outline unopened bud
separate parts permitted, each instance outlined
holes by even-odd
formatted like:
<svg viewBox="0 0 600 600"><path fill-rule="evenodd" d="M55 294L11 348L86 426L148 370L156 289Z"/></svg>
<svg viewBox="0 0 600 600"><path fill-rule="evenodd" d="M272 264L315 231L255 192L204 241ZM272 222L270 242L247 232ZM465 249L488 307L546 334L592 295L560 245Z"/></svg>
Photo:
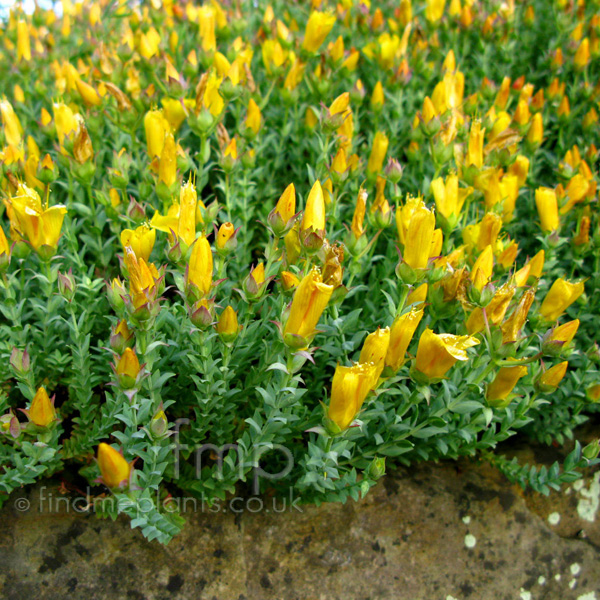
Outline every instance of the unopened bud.
<svg viewBox="0 0 600 600"><path fill-rule="evenodd" d="M26 349L25 350L21 350L14 346L10 358L10 364L13 369L19 374L25 376L30 370L30 357Z"/></svg>
<svg viewBox="0 0 600 600"><path fill-rule="evenodd" d="M58 275L58 285L59 293L70 303L73 299L75 294L76 288L76 284L72 273L72 269L69 269L68 273L64 274L59 272Z"/></svg>
<svg viewBox="0 0 600 600"><path fill-rule="evenodd" d="M394 158L390 158L384 172L385 176L391 183L396 184L401 180L403 173L403 169L401 165L398 160Z"/></svg>
<svg viewBox="0 0 600 600"><path fill-rule="evenodd" d="M370 478L374 480L380 479L385 473L386 461L385 457L379 457L373 459L368 468L367 473Z"/></svg>
<svg viewBox="0 0 600 600"><path fill-rule="evenodd" d="M167 434L168 430L168 421L165 412L161 409L152 417L150 425L150 431L154 438L162 438Z"/></svg>
<svg viewBox="0 0 600 600"><path fill-rule="evenodd" d="M582 455L588 460L593 460L597 458L600 453L600 444L599 440L595 440L582 449Z"/></svg>

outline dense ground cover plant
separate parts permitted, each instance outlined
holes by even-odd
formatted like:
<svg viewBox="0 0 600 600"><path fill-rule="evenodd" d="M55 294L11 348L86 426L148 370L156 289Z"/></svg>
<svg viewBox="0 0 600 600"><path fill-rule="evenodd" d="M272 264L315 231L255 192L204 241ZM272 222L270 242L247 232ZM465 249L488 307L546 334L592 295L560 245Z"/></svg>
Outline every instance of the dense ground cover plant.
<svg viewBox="0 0 600 600"><path fill-rule="evenodd" d="M521 431L544 443L562 442L595 411L600 395L597 336L600 242L597 195L600 6L598 2L485 0L257 2L157 2L63 2L59 13L37 9L32 16L15 6L5 21L0 53L2 141L0 263L2 273L0 307L0 504L14 488L60 472L67 488L81 489L87 479L89 500L111 493L100 514L128 513L147 537L167 542L184 524L171 497L185 494L213 501L253 483L253 492L293 493L307 502L342 501L365 494L390 464L478 455L496 463L511 478L545 493L579 476L578 470L596 462L597 444L575 449L563 464L540 470L510 462L493 452L498 443Z"/></svg>

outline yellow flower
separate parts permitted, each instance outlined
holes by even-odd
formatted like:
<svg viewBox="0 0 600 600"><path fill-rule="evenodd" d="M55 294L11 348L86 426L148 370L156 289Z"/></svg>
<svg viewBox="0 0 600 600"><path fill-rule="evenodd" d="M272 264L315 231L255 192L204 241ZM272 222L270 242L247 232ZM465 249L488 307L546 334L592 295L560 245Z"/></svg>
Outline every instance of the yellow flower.
<svg viewBox="0 0 600 600"><path fill-rule="evenodd" d="M383 166L383 163L388 149L389 141L385 133L378 131L374 138L372 147L368 162L367 169L368 173L372 174L376 174L380 172Z"/></svg>
<svg viewBox="0 0 600 600"><path fill-rule="evenodd" d="M528 158L524 156L520 155L516 157L514 164L513 162L508 169L508 173L517 176L518 180L518 187L520 188L525 184L529 170L530 162Z"/></svg>
<svg viewBox="0 0 600 600"><path fill-rule="evenodd" d="M485 309L485 316L490 326L495 325L499 325L503 320L509 305L515 293L515 287L509 284L505 284L498 289L490 302L484 309L477 307L473 310L468 319L466 325L469 334L473 335L482 331L485 329L485 324L484 311Z"/></svg>
<svg viewBox="0 0 600 600"><path fill-rule="evenodd" d="M510 395L517 383L519 379L526 375L529 369L526 366L520 365L512 367L502 367L498 372L494 380L487 386L486 395L486 399L489 405L496 408L504 408L510 404Z"/></svg>
<svg viewBox="0 0 600 600"><path fill-rule="evenodd" d="M425 10L425 16L427 20L431 23L436 23L441 20L444 13L445 6L446 0L427 0L427 4Z"/></svg>
<svg viewBox="0 0 600 600"><path fill-rule="evenodd" d="M436 334L428 327L422 334L419 340L415 364L415 369L421 374L430 379L435 380L443 378L448 370L458 361L468 361L467 349L480 343L476 338L468 336L458 336L450 334Z"/></svg>
<svg viewBox="0 0 600 600"><path fill-rule="evenodd" d="M288 232L284 237L284 241L286 252L286 261L288 265L295 264L302 252L302 248L299 237L299 225L297 222Z"/></svg>
<svg viewBox="0 0 600 600"><path fill-rule="evenodd" d="M261 51L263 61L267 73L271 74L276 69L277 69L283 65L286 59L286 53L278 40L274 40L266 39L263 43Z"/></svg>
<svg viewBox="0 0 600 600"><path fill-rule="evenodd" d="M217 249L221 250L225 249L228 243L232 238L235 234L235 228L233 224L229 222L226 222L221 225L218 231L216 238L215 244Z"/></svg>
<svg viewBox="0 0 600 600"><path fill-rule="evenodd" d="M503 344L516 342L521 330L526 322L528 313L535 298L535 290L531 287L523 295L510 317L502 324L501 329L503 337Z"/></svg>
<svg viewBox="0 0 600 600"><path fill-rule="evenodd" d="M3 230L0 226L0 269L7 264L7 260L9 259L10 255L10 246Z"/></svg>
<svg viewBox="0 0 600 600"><path fill-rule="evenodd" d="M335 15L317 11L313 11L310 15L306 26L305 35L302 48L310 52L316 52L319 48L335 24L336 19Z"/></svg>
<svg viewBox="0 0 600 600"><path fill-rule="evenodd" d="M575 319L553 329L545 337L543 341L543 349L546 354L556 355L561 353L570 343L573 339L578 329L580 323L579 319Z"/></svg>
<svg viewBox="0 0 600 600"><path fill-rule="evenodd" d="M477 168L481 168L483 165L483 148L485 132L485 128L482 129L480 121L474 121L471 126L468 143L467 162L467 166L473 165Z"/></svg>
<svg viewBox="0 0 600 600"><path fill-rule="evenodd" d="M19 146L22 140L23 133L23 129L19 120L10 102L4 97L0 102L0 113L4 130L5 140L8 145Z"/></svg>
<svg viewBox="0 0 600 600"><path fill-rule="evenodd" d="M200 35L202 42L202 49L206 52L211 52L216 50L216 37L215 32L216 24L216 20L214 8L209 5L203 5L197 9L197 16L199 25Z"/></svg>
<svg viewBox="0 0 600 600"><path fill-rule="evenodd" d="M477 290L480 291L488 284L491 279L493 271L493 251L491 245L489 245L481 252L474 265L470 275L472 283Z"/></svg>
<svg viewBox="0 0 600 600"><path fill-rule="evenodd" d="M539 378L536 385L543 392L549 392L556 389L564 377L566 373L568 365L568 361L564 361L552 367L543 373Z"/></svg>
<svg viewBox="0 0 600 600"><path fill-rule="evenodd" d="M291 182L286 188L272 211L269 215L268 220L276 235L281 235L291 226L293 217L294 217L296 208L296 198L295 187Z"/></svg>
<svg viewBox="0 0 600 600"><path fill-rule="evenodd" d="M540 145L543 139L543 134L544 130L543 125L543 120L542 113L538 112L533 116L529 130L527 136L527 140L532 146L536 146Z"/></svg>
<svg viewBox="0 0 600 600"><path fill-rule="evenodd" d="M177 131L185 120L187 110L193 108L195 103L194 100L188 99L162 98L161 102L163 109L163 114L170 126L172 131Z"/></svg>
<svg viewBox="0 0 600 600"><path fill-rule="evenodd" d="M123 389L130 389L134 387L137 381L138 376L141 370L141 366L136 353L129 347L125 349L116 366L116 372L119 383Z"/></svg>
<svg viewBox="0 0 600 600"><path fill-rule="evenodd" d="M302 80L306 64L295 58L289 71L284 82L284 89L288 91L293 91L298 85Z"/></svg>
<svg viewBox="0 0 600 600"><path fill-rule="evenodd" d="M334 290L334 286L323 283L319 269L313 268L301 281L294 294L288 318L283 331L284 341L290 346L302 347L307 345L315 334L317 325L322 313L325 309Z"/></svg>
<svg viewBox="0 0 600 600"><path fill-rule="evenodd" d="M300 233L303 244L311 248L314 246L320 247L324 238L326 225L325 216L325 201L322 187L318 179L314 184L307 199L305 208L300 226Z"/></svg>
<svg viewBox="0 0 600 600"><path fill-rule="evenodd" d="M40 251L44 256L53 255L56 251L61 233L62 224L67 210L64 205L57 205L49 207L43 207L39 194L35 191L22 183L18 186L16 195L5 202L10 206L15 218L19 233L25 236L36 251Z"/></svg>
<svg viewBox="0 0 600 600"><path fill-rule="evenodd" d="M193 246L185 276L186 289L188 293L195 301L209 294L212 285L213 269L213 261L212 252L208 241L205 236L201 236L196 241Z"/></svg>
<svg viewBox="0 0 600 600"><path fill-rule="evenodd" d="M378 81L375 86L371 98L371 107L376 111L381 110L384 104L385 99L383 87L381 81Z"/></svg>
<svg viewBox="0 0 600 600"><path fill-rule="evenodd" d="M179 202L174 202L168 210L167 215L163 216L156 211L150 222L151 226L161 231L174 235L184 242L189 247L193 242L196 235L196 225L197 205L205 206L197 198L197 193L193 183L190 179L186 184L181 187Z"/></svg>
<svg viewBox="0 0 600 600"><path fill-rule="evenodd" d="M368 364L356 364L351 367L337 366L332 383L331 396L327 416L341 431L348 428L360 410L366 397L376 384L378 379L375 365L367 363Z"/></svg>
<svg viewBox="0 0 600 600"><path fill-rule="evenodd" d="M390 328L387 327L383 329L379 328L374 332L368 335L362 347L359 359L359 363L363 364L368 362L376 366L376 377L379 378L383 370L390 342Z"/></svg>
<svg viewBox="0 0 600 600"><path fill-rule="evenodd" d="M587 197L593 198L595 191L595 182L591 183L593 180L591 174L589 179L581 173L578 173L570 179L566 189L566 194L569 200L560 208L560 214L565 214L571 210L574 206L576 204L582 201Z"/></svg>
<svg viewBox="0 0 600 600"><path fill-rule="evenodd" d="M120 237L123 248L128 246L131 247L137 257L148 261L155 242L156 233L155 229L146 224L142 224L134 230L128 229L123 230Z"/></svg>
<svg viewBox="0 0 600 600"><path fill-rule="evenodd" d="M92 143L83 119L79 118L78 121L78 129L74 140L73 151L73 156L79 164L84 164L89 161L93 160L94 154Z"/></svg>
<svg viewBox="0 0 600 600"><path fill-rule="evenodd" d="M519 180L517 175L509 174L505 174L500 181L500 189L503 201L502 204L502 218L504 223L510 222L513 218L516 203L519 193Z"/></svg>
<svg viewBox="0 0 600 600"><path fill-rule="evenodd" d="M529 269L529 275L536 278L540 278L542 274L545 261L545 250L541 250L528 261Z"/></svg>
<svg viewBox="0 0 600 600"><path fill-rule="evenodd" d="M31 52L29 30L27 22L20 19L17 23L17 62L21 62L23 60L27 62L31 61Z"/></svg>
<svg viewBox="0 0 600 600"><path fill-rule="evenodd" d="M284 290L288 291L297 287L300 283L300 279L293 273L289 271L281 271L281 282Z"/></svg>
<svg viewBox="0 0 600 600"><path fill-rule="evenodd" d="M319 121L318 115L313 107L307 106L305 114L305 126L311 130L315 128Z"/></svg>
<svg viewBox="0 0 600 600"><path fill-rule="evenodd" d="M211 70L210 73L205 73L202 77L196 89L196 112L199 113L202 108L207 109L213 117L219 116L223 110L224 106L224 101L219 91L220 86L222 82L222 78L218 76L215 70Z"/></svg>
<svg viewBox="0 0 600 600"><path fill-rule="evenodd" d="M600 401L600 384L596 384L591 386L587 388L586 393L587 396L590 401L596 403Z"/></svg>
<svg viewBox="0 0 600 600"><path fill-rule="evenodd" d="M428 289L428 283L424 283L410 292L406 299L406 303L405 304L407 307L413 304L421 304L425 302L427 297Z"/></svg>
<svg viewBox="0 0 600 600"><path fill-rule="evenodd" d="M395 372L404 364L406 352L414 334L423 316L424 312L422 308L414 307L411 310L396 318L391 327L389 347L385 359L385 365Z"/></svg>
<svg viewBox="0 0 600 600"><path fill-rule="evenodd" d="M99 94L94 87L79 78L77 78L75 83L78 91L83 100L86 105L91 106L97 106L101 104L102 100Z"/></svg>
<svg viewBox="0 0 600 600"><path fill-rule="evenodd" d="M144 118L144 125L146 137L148 153L151 158L160 158L164 148L165 135L169 127L167 122L163 115L162 110L152 110L147 112Z"/></svg>
<svg viewBox="0 0 600 600"><path fill-rule="evenodd" d="M364 219L366 211L366 206L367 192L362 188L360 188L357 198L357 202L354 213L350 229L356 240L361 237L365 230L364 225Z"/></svg>
<svg viewBox="0 0 600 600"><path fill-rule="evenodd" d="M41 427L46 427L56 420L56 412L53 401L49 397L44 387L40 387L37 391L31 403L31 405L27 413L31 422Z"/></svg>
<svg viewBox="0 0 600 600"><path fill-rule="evenodd" d="M433 102L427 95L424 100L422 112L422 118L424 123L427 124L431 122L435 118L437 114Z"/></svg>
<svg viewBox="0 0 600 600"><path fill-rule="evenodd" d="M247 117L245 123L246 127L252 131L256 136L259 131L261 126L261 122L262 118L260 109L256 102L251 98L248 104L248 108Z"/></svg>
<svg viewBox="0 0 600 600"><path fill-rule="evenodd" d="M71 137L79 128L79 124L73 112L70 107L62 103L54 103L53 108L54 120L60 145L63 146L66 137Z"/></svg>
<svg viewBox="0 0 600 600"><path fill-rule="evenodd" d="M226 343L230 343L235 340L239 332L239 326L236 311L231 306L227 306L223 311L220 316L216 326L216 330L222 340Z"/></svg>
<svg viewBox="0 0 600 600"><path fill-rule="evenodd" d="M385 197L385 187L387 180L379 175L376 180L376 194L375 199L370 208L370 212L374 217L378 227L383 228L389 226L391 219L391 208L388 201Z"/></svg>
<svg viewBox="0 0 600 600"><path fill-rule="evenodd" d="M165 133L163 146L159 162L159 181L160 181L170 188L177 180L177 146L173 135L169 130Z"/></svg>
<svg viewBox="0 0 600 600"><path fill-rule="evenodd" d="M466 198L473 192L472 188L459 188L459 182L457 174L451 174L446 177L446 182L441 178L434 179L431 183L431 190L433 194L437 210L444 218L449 219L453 216L457 217L459 216Z"/></svg>
<svg viewBox="0 0 600 600"><path fill-rule="evenodd" d="M540 308L540 313L546 320L551 321L557 320L565 310L583 294L584 290L584 285L583 281L572 283L559 277L553 284L546 296Z"/></svg>
<svg viewBox="0 0 600 600"><path fill-rule="evenodd" d="M513 240L502 252L498 258L498 262L503 268L508 270L514 263L516 259L518 252L518 243Z"/></svg>
<svg viewBox="0 0 600 600"><path fill-rule="evenodd" d="M158 291L157 286L157 282L160 278L158 271L153 263L148 263L142 258L138 258L133 250L130 246L125 246L124 262L129 276L130 290L130 294L134 308L137 310L155 299Z"/></svg>
<svg viewBox="0 0 600 600"><path fill-rule="evenodd" d="M128 482L132 471L132 465L126 461L122 454L106 443L100 443L98 449L98 463L101 473L103 481L108 488L116 488L120 487Z"/></svg>
<svg viewBox="0 0 600 600"><path fill-rule="evenodd" d="M414 269L422 269L426 268L430 257L435 228L435 216L433 211L429 210L422 201L421 201L412 214L409 223L404 244L403 261Z"/></svg>
<svg viewBox="0 0 600 600"><path fill-rule="evenodd" d="M574 59L574 63L575 67L581 70L585 68L588 64L590 60L589 38L585 37L581 42L576 51Z"/></svg>
<svg viewBox="0 0 600 600"><path fill-rule="evenodd" d="M514 122L519 125L523 126L529 123L530 117L530 113L529 106L526 100L520 99L518 102L513 118Z"/></svg>

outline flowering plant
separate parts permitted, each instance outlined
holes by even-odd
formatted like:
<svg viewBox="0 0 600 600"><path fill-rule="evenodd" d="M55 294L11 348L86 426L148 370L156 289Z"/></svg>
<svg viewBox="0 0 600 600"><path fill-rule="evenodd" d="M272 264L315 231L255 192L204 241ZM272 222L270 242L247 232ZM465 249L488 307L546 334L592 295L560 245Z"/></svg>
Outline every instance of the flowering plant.
<svg viewBox="0 0 600 600"><path fill-rule="evenodd" d="M64 1L61 15L38 8L29 16L16 4L2 24L1 172L0 281L0 503L16 488L59 472L75 490L85 479L90 497L110 492L117 501L100 512L111 517L126 512L148 538L167 542L181 529L184 520L166 500L180 492L214 501L252 483L254 492L294 490L305 502L342 501L364 495L384 473L386 465L477 455L491 461L510 477L544 493L578 477L580 469L597 462L598 443L576 447L563 464L539 470L507 461L495 448L518 431L544 443L563 442L597 409L600 393L597 319L600 312L600 236L597 191L600 14L597 2L460 0L404 0L371 5L370 0L315 0L309 5L274 1L257 9L252 2L155 2L134 6L106 0Z"/></svg>

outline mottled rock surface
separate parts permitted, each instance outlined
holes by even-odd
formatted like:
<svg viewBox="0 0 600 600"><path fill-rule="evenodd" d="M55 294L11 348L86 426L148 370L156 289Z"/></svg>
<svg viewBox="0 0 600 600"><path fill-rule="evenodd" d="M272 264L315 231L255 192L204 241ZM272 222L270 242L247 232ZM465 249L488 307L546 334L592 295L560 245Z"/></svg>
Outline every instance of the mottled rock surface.
<svg viewBox="0 0 600 600"><path fill-rule="evenodd" d="M589 473L584 481L548 498L523 492L490 467L466 462L437 465L427 464L391 473L362 502L273 512L272 499L266 500L262 512L256 499L244 513L199 511L188 514L189 524L168 548L144 540L138 530L131 530L127 520L101 521L92 515L77 515L62 502L59 507L51 505L61 496L55 483L14 494L0 514L0 597L5 600L69 598L91 600L115 599L322 600L336 599L377 600L600 600L600 472Z"/></svg>

